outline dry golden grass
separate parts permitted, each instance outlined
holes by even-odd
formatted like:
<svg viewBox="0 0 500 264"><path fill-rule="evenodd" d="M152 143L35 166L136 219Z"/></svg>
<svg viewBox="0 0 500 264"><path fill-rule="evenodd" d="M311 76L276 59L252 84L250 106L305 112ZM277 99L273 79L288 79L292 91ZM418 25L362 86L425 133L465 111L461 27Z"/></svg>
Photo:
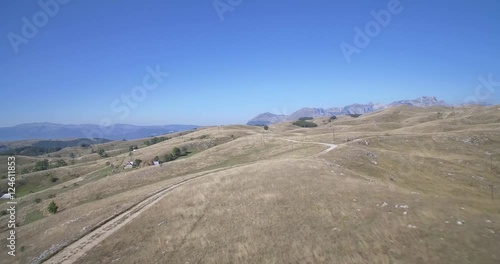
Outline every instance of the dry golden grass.
<svg viewBox="0 0 500 264"><path fill-rule="evenodd" d="M288 123L272 125L267 132L260 127L237 126L209 127L147 147L142 147L129 156L128 152L67 167L86 171L77 184L61 188L58 184L44 193L57 191L56 202L63 211L50 216L44 211L51 198L36 204L30 201L42 193L29 194L20 208L21 229L18 246L26 246L17 263L25 263L52 247L82 234L100 221L124 210L165 185L213 170L213 173L177 188L79 259L81 263L287 263L499 263L500 257L496 250L500 242L500 180L499 173L500 149L500 111L498 106L451 108L441 107L422 109L402 106L355 118L342 116L330 123L327 117L315 118L318 128L299 128ZM105 176L99 173L106 169L105 161L118 166L133 158L147 161L170 152L173 148L183 146L195 151L193 155L158 166L147 166L127 171L118 168ZM332 151L317 157L311 157L328 147L301 142L333 142L339 146ZM22 222L27 214L37 210L46 216L25 226ZM490 185L496 186L492 201ZM282 139L298 140L295 144Z"/></svg>
<svg viewBox="0 0 500 264"><path fill-rule="evenodd" d="M264 165L259 163L220 172L209 178L201 179L173 192L144 214L94 248L76 263L108 263L115 261L122 263L316 263L387 263L391 262L434 263L479 263L499 260L492 257L499 239L490 233L484 220L490 220L497 224L500 219L493 209L495 205L489 203L490 212L479 211L473 207L459 208L459 203L418 194L412 194L388 184L379 184L355 177L348 172L341 174L322 161L285 159L268 162ZM461 226L456 224L457 219L466 219L466 225ZM473 245L466 251L461 249Z"/></svg>

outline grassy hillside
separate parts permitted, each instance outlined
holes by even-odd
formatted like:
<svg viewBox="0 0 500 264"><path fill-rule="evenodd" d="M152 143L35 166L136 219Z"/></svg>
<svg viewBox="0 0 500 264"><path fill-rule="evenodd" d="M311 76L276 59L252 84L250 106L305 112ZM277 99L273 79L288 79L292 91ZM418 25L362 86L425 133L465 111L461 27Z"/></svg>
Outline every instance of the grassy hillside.
<svg viewBox="0 0 500 264"><path fill-rule="evenodd" d="M84 149L63 149L56 154L68 160L72 151L76 156L74 165L21 175L27 182L18 201L19 263L36 263L48 259L48 263L68 262L85 263L376 263L499 263L500 257L496 249L500 242L500 110L499 106L450 108L445 107L419 108L400 106L358 117L340 116L330 121L325 117L312 120L319 127L305 128L297 127L290 122L270 125L268 130L253 126L206 127L189 133L168 135L171 139L149 146L142 140L109 142L95 147L105 149L109 157L103 157ZM175 147L188 149L189 154L158 166L146 165L155 158L170 154ZM123 164L137 159L144 161L138 168L124 169ZM59 206L59 212L51 215L46 208L52 200ZM128 151L131 145L139 145L136 151ZM0 210L5 210L7 205L0 203ZM2 235L6 235L6 227L1 227Z"/></svg>

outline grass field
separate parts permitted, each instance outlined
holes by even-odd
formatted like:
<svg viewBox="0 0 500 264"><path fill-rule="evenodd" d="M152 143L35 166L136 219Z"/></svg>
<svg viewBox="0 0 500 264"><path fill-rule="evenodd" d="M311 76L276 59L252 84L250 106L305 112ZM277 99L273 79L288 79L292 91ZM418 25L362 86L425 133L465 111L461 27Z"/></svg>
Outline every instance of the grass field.
<svg viewBox="0 0 500 264"><path fill-rule="evenodd" d="M315 128L301 128L288 123L272 124L266 132L262 127L241 126L206 127L187 134L168 135L173 138L150 146L141 145L137 151L128 152L128 144L143 142L111 142L102 145L111 156L104 158L82 151L79 162L64 167L21 175L26 181L18 201L18 247L23 249L16 259L17 263L61 262L92 263L500 263L500 225L500 108L472 106L453 108L442 107L416 108L401 106L357 117L341 116L329 123L327 116L311 120L319 125ZM147 162L170 153L174 147L186 147L192 154L158 166L148 166ZM124 170L122 164L135 159L144 160L138 168ZM46 208L52 200L59 206L59 213L50 214ZM323 154L328 147L319 143L336 144L335 148ZM81 246L76 254L64 249ZM59 154L63 157L76 150L63 150ZM6 226L1 226L2 236L6 236ZM0 240L0 246L5 248L5 240ZM49 177L58 177L57 181L51 182ZM1 216L0 221L5 222L8 216ZM0 210L5 210L7 205L2 203ZM89 234L95 238L84 238Z"/></svg>

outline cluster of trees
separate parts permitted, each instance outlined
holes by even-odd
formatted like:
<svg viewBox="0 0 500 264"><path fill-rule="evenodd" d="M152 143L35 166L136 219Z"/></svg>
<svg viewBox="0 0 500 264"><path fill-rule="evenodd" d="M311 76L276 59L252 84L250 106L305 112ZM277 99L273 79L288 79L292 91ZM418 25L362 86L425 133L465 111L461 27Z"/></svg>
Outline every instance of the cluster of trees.
<svg viewBox="0 0 500 264"><path fill-rule="evenodd" d="M39 171L46 170L50 168L55 168L60 167L67 166L67 162L62 159L59 159L54 162L56 163L50 164L49 163L48 159L45 159L41 161L37 161L34 166L33 171Z"/></svg>
<svg viewBox="0 0 500 264"><path fill-rule="evenodd" d="M80 146L81 147L88 147L93 144L98 144L108 142L112 140L104 139L89 139L81 138L83 139L65 140L43 140L33 143L30 145L9 149L2 151L2 154L11 155L38 156L58 151L64 148Z"/></svg>
<svg viewBox="0 0 500 264"><path fill-rule="evenodd" d="M171 139L170 137L166 137L162 136L160 137L153 137L153 138L149 140L146 140L145 139L144 144L148 146L156 144L163 141Z"/></svg>
<svg viewBox="0 0 500 264"><path fill-rule="evenodd" d="M61 148L47 148L35 146L22 146L24 147L20 147L4 151L2 154L11 155L15 155L34 156L43 155L48 153L55 152L61 150Z"/></svg>
<svg viewBox="0 0 500 264"><path fill-rule="evenodd" d="M332 116L329 118L329 122L336 120L338 118L336 116Z"/></svg>
<svg viewBox="0 0 500 264"><path fill-rule="evenodd" d="M300 121L313 120L313 117L302 117L298 119Z"/></svg>
<svg viewBox="0 0 500 264"><path fill-rule="evenodd" d="M182 148L175 147L170 154L166 154L164 157L164 162L166 162L174 160L182 156L189 154L189 153L186 147L182 147ZM158 157L155 157L155 159L159 160Z"/></svg>
<svg viewBox="0 0 500 264"><path fill-rule="evenodd" d="M49 169L49 161L47 159L43 159L45 160L39 161L36 162L34 167L33 170L36 171L40 171Z"/></svg>
<svg viewBox="0 0 500 264"><path fill-rule="evenodd" d="M301 127L317 127L317 124L309 121L302 120L298 120L298 121L293 122L293 126L294 125Z"/></svg>
<svg viewBox="0 0 500 264"><path fill-rule="evenodd" d="M360 114L347 114L351 117L356 118L362 115Z"/></svg>

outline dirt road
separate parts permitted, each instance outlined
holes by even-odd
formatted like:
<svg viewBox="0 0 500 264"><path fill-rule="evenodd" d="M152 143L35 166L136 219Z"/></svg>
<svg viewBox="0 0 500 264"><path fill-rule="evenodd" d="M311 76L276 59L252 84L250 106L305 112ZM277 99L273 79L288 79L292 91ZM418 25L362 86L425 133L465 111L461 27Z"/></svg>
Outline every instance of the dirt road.
<svg viewBox="0 0 500 264"><path fill-rule="evenodd" d="M93 247L98 244L138 216L143 212L151 207L162 198L177 188L183 185L202 177L208 176L216 172L240 166L247 164L242 164L240 165L218 169L188 178L169 185L158 190L147 198L116 216L112 217L92 230L87 234L79 239L70 243L52 256L47 259L44 263L73 263ZM317 142L307 142L288 139L282 139L291 142L305 144L315 144L328 146L328 148L310 157L316 157L329 152L337 147L337 145L333 144ZM39 263L38 259L29 263Z"/></svg>

